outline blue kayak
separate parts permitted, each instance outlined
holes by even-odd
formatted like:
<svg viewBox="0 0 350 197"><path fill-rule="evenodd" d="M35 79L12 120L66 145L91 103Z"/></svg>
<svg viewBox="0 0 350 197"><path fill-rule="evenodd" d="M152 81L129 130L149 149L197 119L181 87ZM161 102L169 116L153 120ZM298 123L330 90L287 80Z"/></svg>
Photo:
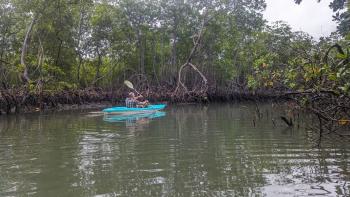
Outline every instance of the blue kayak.
<svg viewBox="0 0 350 197"><path fill-rule="evenodd" d="M160 104L156 105L148 105L147 107L143 108L135 108L121 107L117 107L107 108L103 110L102 111L106 113L126 114L130 114L145 113L158 111L163 109L167 106L164 104Z"/></svg>

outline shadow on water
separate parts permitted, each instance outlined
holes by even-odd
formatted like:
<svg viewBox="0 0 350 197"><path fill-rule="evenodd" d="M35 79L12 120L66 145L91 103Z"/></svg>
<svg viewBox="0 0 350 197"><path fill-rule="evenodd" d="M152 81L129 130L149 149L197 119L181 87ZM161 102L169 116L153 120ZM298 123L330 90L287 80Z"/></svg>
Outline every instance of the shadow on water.
<svg viewBox="0 0 350 197"><path fill-rule="evenodd" d="M306 137L305 129L287 128L284 123L271 121L272 115L279 116L279 110L268 105L260 107L259 112L271 115L255 116L256 106L248 104L232 105L213 105L206 106L190 105L169 107L166 112L148 117L117 117L89 116L83 112L77 112L0 117L0 196L171 196L321 196L349 196L349 164L350 144L337 142L326 144L320 148L315 148Z"/></svg>

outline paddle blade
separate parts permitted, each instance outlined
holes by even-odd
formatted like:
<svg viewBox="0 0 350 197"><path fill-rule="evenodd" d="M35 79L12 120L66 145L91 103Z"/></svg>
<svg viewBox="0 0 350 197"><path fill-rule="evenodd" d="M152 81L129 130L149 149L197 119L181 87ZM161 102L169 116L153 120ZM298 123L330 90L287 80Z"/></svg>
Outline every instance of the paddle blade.
<svg viewBox="0 0 350 197"><path fill-rule="evenodd" d="M126 80L125 79L124 83L126 86L132 89L134 89L133 85L130 81Z"/></svg>

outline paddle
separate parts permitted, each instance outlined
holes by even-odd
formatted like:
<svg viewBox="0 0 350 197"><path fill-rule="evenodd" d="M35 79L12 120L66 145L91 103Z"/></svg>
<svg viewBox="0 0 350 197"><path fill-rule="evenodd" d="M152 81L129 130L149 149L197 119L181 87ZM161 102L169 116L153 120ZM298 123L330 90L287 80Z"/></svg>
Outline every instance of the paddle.
<svg viewBox="0 0 350 197"><path fill-rule="evenodd" d="M125 79L124 83L126 86L133 90L139 95L141 95L134 87L132 83L130 81L126 80Z"/></svg>
<svg viewBox="0 0 350 197"><path fill-rule="evenodd" d="M144 96L142 95L136 90L131 82L127 80L125 80L124 83L125 85L136 92L136 93L142 97ZM146 100L142 102L138 102L139 105L144 107L149 105L149 104L148 100Z"/></svg>

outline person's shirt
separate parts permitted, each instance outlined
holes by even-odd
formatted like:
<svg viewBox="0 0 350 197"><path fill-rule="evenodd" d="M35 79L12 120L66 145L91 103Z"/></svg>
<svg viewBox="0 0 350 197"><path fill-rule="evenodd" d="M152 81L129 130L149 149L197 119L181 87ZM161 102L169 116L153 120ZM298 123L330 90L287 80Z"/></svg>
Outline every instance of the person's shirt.
<svg viewBox="0 0 350 197"><path fill-rule="evenodd" d="M131 98L126 98L125 102L126 106L126 107L131 108L137 107L136 106L137 103L135 99Z"/></svg>

